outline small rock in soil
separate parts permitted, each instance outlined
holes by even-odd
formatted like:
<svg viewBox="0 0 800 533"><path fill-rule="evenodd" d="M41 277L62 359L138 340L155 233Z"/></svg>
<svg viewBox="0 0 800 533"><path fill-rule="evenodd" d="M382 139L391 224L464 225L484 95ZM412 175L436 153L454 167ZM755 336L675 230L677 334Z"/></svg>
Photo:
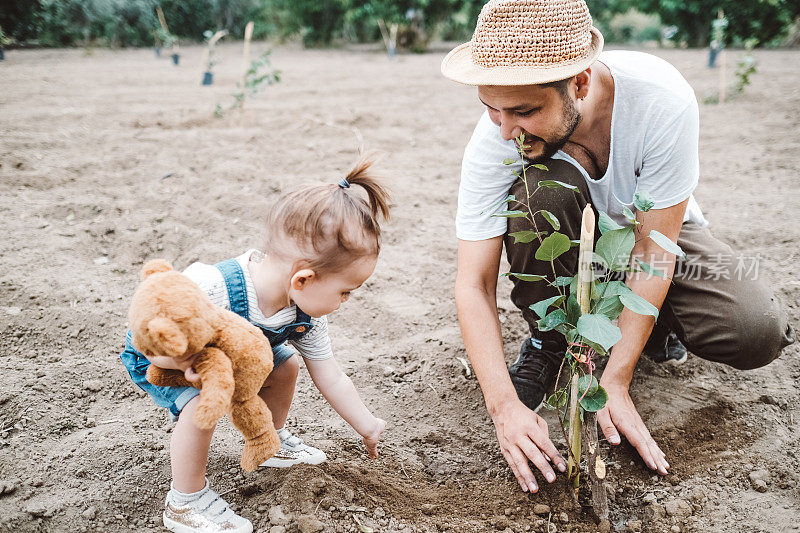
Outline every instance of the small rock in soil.
<svg viewBox="0 0 800 533"><path fill-rule="evenodd" d="M9 480L0 480L0 496L2 495L11 494L17 490L17 483L13 481Z"/></svg>
<svg viewBox="0 0 800 533"><path fill-rule="evenodd" d="M665 505L666 513L670 516L678 518L686 518L692 514L693 510L690 504L686 501L682 499L669 500Z"/></svg>
<svg viewBox="0 0 800 533"><path fill-rule="evenodd" d="M325 527L322 522L312 515L303 515L297 518L297 522L300 532L301 533L319 533L324 531Z"/></svg>
<svg viewBox="0 0 800 533"><path fill-rule="evenodd" d="M436 510L437 506L433 504L423 504L422 506L422 510L423 514L428 515L433 515Z"/></svg>
<svg viewBox="0 0 800 533"><path fill-rule="evenodd" d="M663 518L665 517L666 513L664 506L655 503L647 506L645 510L645 515L648 520L651 521Z"/></svg>
<svg viewBox="0 0 800 533"><path fill-rule="evenodd" d="M768 470L761 469L752 472L748 475L752 486L756 491L761 492L766 492L770 476Z"/></svg>
<svg viewBox="0 0 800 533"><path fill-rule="evenodd" d="M94 506L90 506L90 507L83 511L82 516L87 519L89 520L93 520L96 516L97 515L97 511L95 507Z"/></svg>
<svg viewBox="0 0 800 533"><path fill-rule="evenodd" d="M102 382L98 379L91 379L83 381L83 388L91 392L99 392L102 388Z"/></svg>
<svg viewBox="0 0 800 533"><path fill-rule="evenodd" d="M269 520L272 525L280 525L285 526L292 520L284 514L280 505L276 505L269 508L268 514Z"/></svg>
<svg viewBox="0 0 800 533"><path fill-rule="evenodd" d="M276 526L272 526L269 530L269 533L285 533L286 531L285 527L281 525L274 525Z"/></svg>
<svg viewBox="0 0 800 533"><path fill-rule="evenodd" d="M641 520L629 520L626 524L627 531L631 533L640 533L642 529L642 524Z"/></svg>
<svg viewBox="0 0 800 533"><path fill-rule="evenodd" d="M551 510L549 506L545 504L537 503L539 504L535 504L533 510L535 514L542 516L548 515L549 514Z"/></svg>
<svg viewBox="0 0 800 533"><path fill-rule="evenodd" d="M311 479L310 484L312 491L315 495L320 495L324 490L327 484L326 479L319 477Z"/></svg>

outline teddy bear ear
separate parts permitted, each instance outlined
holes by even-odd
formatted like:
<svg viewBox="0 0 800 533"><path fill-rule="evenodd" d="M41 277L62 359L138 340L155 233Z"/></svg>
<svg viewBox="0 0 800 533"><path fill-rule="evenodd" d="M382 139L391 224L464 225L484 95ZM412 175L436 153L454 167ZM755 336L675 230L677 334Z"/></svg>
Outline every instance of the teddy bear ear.
<svg viewBox="0 0 800 533"><path fill-rule="evenodd" d="M147 327L148 332L151 339L158 348L162 355L173 357L177 357L182 355L186 352L188 345L188 340L178 325L173 321L167 318L161 317L156 317L148 322Z"/></svg>
<svg viewBox="0 0 800 533"><path fill-rule="evenodd" d="M154 259L156 260L151 260L144 264L141 270L140 275L141 280L147 279L150 275L161 272L166 272L172 270L172 267L167 261L159 259Z"/></svg>

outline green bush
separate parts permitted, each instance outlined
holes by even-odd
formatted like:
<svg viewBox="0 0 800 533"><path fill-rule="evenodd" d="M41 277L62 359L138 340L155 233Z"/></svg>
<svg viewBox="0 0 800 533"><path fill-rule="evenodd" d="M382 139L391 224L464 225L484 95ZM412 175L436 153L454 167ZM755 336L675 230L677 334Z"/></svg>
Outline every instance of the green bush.
<svg viewBox="0 0 800 533"><path fill-rule="evenodd" d="M625 13L621 13L614 16L608 21L604 34L605 39L609 42L622 43L639 43L647 41L660 41L661 35L661 26L659 17L656 15L650 15L639 12L634 9L631 9Z"/></svg>

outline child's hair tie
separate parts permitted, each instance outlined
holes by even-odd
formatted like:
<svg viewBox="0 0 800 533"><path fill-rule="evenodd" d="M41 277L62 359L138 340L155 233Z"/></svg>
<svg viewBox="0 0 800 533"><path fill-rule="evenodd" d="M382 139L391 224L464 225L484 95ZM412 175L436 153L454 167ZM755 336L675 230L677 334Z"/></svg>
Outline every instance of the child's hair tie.
<svg viewBox="0 0 800 533"><path fill-rule="evenodd" d="M343 178L338 182L338 186L344 189L349 188L350 188L350 184L347 178Z"/></svg>

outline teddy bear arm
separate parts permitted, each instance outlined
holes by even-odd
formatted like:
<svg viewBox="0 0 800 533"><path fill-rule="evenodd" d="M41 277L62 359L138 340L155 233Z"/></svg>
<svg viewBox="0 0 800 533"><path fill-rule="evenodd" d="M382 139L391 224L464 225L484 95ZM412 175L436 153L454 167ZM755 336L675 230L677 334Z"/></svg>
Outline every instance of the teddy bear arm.
<svg viewBox="0 0 800 533"><path fill-rule="evenodd" d="M207 429L212 427L230 408L235 386L231 361L223 351L215 347L206 347L200 354L194 364L195 371L199 374L202 385L202 390L199 403L195 413L195 422L199 427Z"/></svg>
<svg viewBox="0 0 800 533"><path fill-rule="evenodd" d="M184 373L178 370L170 369L164 369L151 364L147 370L146 377L147 381L154 385L159 386L186 387L191 387L195 385L185 379Z"/></svg>
<svg viewBox="0 0 800 533"><path fill-rule="evenodd" d="M234 394L234 401L243 401L258 393L273 368L273 356L269 341L260 332L256 336L246 329L234 324L220 332L216 344L231 358L236 386Z"/></svg>

